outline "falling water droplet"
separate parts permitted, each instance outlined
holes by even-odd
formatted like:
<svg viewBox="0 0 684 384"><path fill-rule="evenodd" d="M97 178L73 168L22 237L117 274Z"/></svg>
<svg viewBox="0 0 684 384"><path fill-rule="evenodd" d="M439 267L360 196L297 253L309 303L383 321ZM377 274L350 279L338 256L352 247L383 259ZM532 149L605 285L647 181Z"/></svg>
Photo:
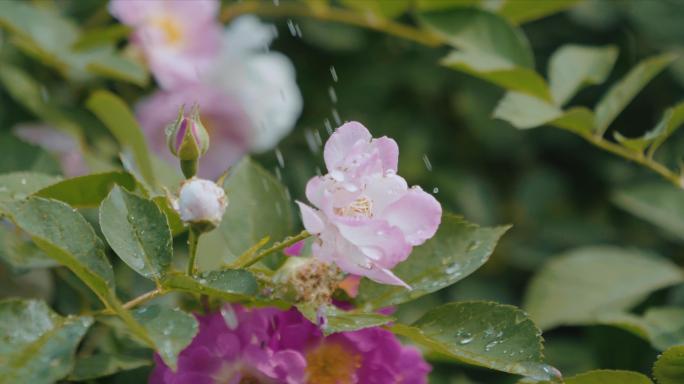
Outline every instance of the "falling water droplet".
<svg viewBox="0 0 684 384"><path fill-rule="evenodd" d="M22 185L26 185L27 184L27 180L24 178L23 177L20 181Z"/></svg>
<svg viewBox="0 0 684 384"><path fill-rule="evenodd" d="M277 148L275 149L275 153L279 166L282 168L284 168L284 158L282 152Z"/></svg>
<svg viewBox="0 0 684 384"><path fill-rule="evenodd" d="M314 137L318 146L319 147L323 146L323 142L321 137L320 132L317 128L314 132Z"/></svg>
<svg viewBox="0 0 684 384"><path fill-rule="evenodd" d="M425 155L424 153L423 157L423 161L425 164L425 166L428 171L432 171L432 165L426 153Z"/></svg>
<svg viewBox="0 0 684 384"><path fill-rule="evenodd" d="M331 66L330 69L331 76L334 82L338 82L338 76L336 70L334 66Z"/></svg>
<svg viewBox="0 0 684 384"><path fill-rule="evenodd" d="M338 98L335 90L334 87L330 86L328 89L328 93L330 98L333 103L337 103Z"/></svg>
<svg viewBox="0 0 684 384"><path fill-rule="evenodd" d="M47 103L49 101L50 97L50 96L46 87L45 86L41 86L40 89L40 95L42 100Z"/></svg>
<svg viewBox="0 0 684 384"><path fill-rule="evenodd" d="M433 193L436 194L440 193L439 192L439 188L438 187L434 187L433 189Z"/></svg>
<svg viewBox="0 0 684 384"><path fill-rule="evenodd" d="M234 330L238 328L239 322L233 306L229 304L224 305L220 311L223 318L225 322L229 329Z"/></svg>
<svg viewBox="0 0 684 384"><path fill-rule="evenodd" d="M293 20L289 19L287 21L287 25L291 35L294 36L298 35L297 34Z"/></svg>
<svg viewBox="0 0 684 384"><path fill-rule="evenodd" d="M338 112L337 109L333 108L332 111L333 119L337 125L341 125L342 123L342 121Z"/></svg>
<svg viewBox="0 0 684 384"><path fill-rule="evenodd" d="M274 174L275 172L276 178L280 181L282 181L282 175L279 167L275 167L274 170Z"/></svg>
<svg viewBox="0 0 684 384"><path fill-rule="evenodd" d="M328 118L324 120L324 125L327 132L331 135L333 134L333 129L331 124Z"/></svg>
<svg viewBox="0 0 684 384"><path fill-rule="evenodd" d="M317 138L314 135L313 131L312 131L308 129L305 132L305 138L310 151L314 154L317 154L319 150L319 146L317 142Z"/></svg>

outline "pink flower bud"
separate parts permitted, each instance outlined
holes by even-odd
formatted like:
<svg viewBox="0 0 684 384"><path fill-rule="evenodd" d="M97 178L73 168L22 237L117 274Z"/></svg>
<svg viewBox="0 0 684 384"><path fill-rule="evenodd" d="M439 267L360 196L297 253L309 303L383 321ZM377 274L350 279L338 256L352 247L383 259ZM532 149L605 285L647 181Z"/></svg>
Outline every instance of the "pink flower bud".
<svg viewBox="0 0 684 384"><path fill-rule="evenodd" d="M192 161L197 160L206 153L209 147L209 136L206 130L202 124L199 117L199 109L196 104L192 110L190 116L185 116L183 107L180 108L178 117L174 124L168 126L166 130L167 139L167 143L171 152L181 160Z"/></svg>
<svg viewBox="0 0 684 384"><path fill-rule="evenodd" d="M180 191L178 200L175 202L174 207L179 213L183 221L187 223L208 225L208 229L213 229L220 223L228 204L228 200L223 189L212 181L198 178L191 178L183 183Z"/></svg>

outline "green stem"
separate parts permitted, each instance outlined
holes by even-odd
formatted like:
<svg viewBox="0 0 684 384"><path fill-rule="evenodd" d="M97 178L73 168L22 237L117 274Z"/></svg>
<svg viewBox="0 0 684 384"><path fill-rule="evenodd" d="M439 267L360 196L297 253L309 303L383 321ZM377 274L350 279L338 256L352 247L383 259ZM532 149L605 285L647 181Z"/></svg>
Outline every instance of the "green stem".
<svg viewBox="0 0 684 384"><path fill-rule="evenodd" d="M231 266L234 268L246 268L253 265L257 263L267 256L271 254L284 249L294 244L311 236L307 231L303 231L298 234L294 236L287 238L280 242L275 243L269 248L259 253L251 259L239 262Z"/></svg>
<svg viewBox="0 0 684 384"><path fill-rule="evenodd" d="M226 22L244 14L254 14L278 17L287 16L304 17L347 24L382 32L424 45L434 47L443 44L442 39L434 34L417 28L380 17L365 14L352 10L328 6L324 4L317 6L309 6L295 2L283 2L277 5L256 1L233 3L223 9L221 15L221 20Z"/></svg>
<svg viewBox="0 0 684 384"><path fill-rule="evenodd" d="M680 175L674 172L662 164L654 160L653 158L646 156L641 152L633 151L620 145L607 140L601 136L590 134L580 134L584 139L595 146L625 159L633 161L656 173L676 186L681 189L684 189L684 178Z"/></svg>
<svg viewBox="0 0 684 384"><path fill-rule="evenodd" d="M188 240L189 258L187 268L187 274L192 277L195 273L195 266L197 253L197 249L199 237L200 233L195 229L190 225Z"/></svg>

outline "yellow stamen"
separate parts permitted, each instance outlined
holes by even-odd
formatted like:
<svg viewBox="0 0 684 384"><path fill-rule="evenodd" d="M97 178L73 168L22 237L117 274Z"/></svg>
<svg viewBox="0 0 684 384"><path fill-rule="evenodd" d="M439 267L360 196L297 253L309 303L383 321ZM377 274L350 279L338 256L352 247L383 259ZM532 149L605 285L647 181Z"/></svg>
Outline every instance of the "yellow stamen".
<svg viewBox="0 0 684 384"><path fill-rule="evenodd" d="M181 26L179 22L171 17L166 16L162 17L156 18L153 22L158 28L164 32L166 39L169 44L175 45L181 42L183 35L183 31Z"/></svg>
<svg viewBox="0 0 684 384"><path fill-rule="evenodd" d="M342 345L332 342L324 343L313 350L306 355L307 367L308 384L352 384L355 372L361 365L361 355L346 350Z"/></svg>
<svg viewBox="0 0 684 384"><path fill-rule="evenodd" d="M352 217L373 217L372 208L372 201L365 197L360 197L346 207L342 208L335 208L334 211L337 215Z"/></svg>

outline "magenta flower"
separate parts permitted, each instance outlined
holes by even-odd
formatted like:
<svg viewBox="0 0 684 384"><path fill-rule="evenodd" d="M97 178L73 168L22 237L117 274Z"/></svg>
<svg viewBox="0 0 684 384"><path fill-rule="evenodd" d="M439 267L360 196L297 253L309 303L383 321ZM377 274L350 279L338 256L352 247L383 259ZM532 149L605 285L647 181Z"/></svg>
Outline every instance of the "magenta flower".
<svg viewBox="0 0 684 384"><path fill-rule="evenodd" d="M394 140L386 137L374 139L364 126L355 121L340 126L325 144L324 157L329 174L313 177L308 183L306 189L307 198L317 209L298 202L306 230L317 237L313 247L313 255L324 261L336 263L344 272L366 277L381 283L410 287L391 272L391 268L408 257L413 247L421 244L434 235L441 221L441 206L435 198L416 186L409 188L405 180L397 174L398 156L398 146Z"/></svg>
<svg viewBox="0 0 684 384"><path fill-rule="evenodd" d="M219 0L112 0L109 5L110 13L125 24L133 28L132 43L141 50L155 78L161 87L166 89L197 81L199 74L209 68L220 50L221 26L217 19L220 4Z"/></svg>
<svg viewBox="0 0 684 384"><path fill-rule="evenodd" d="M174 372L163 363L161 359L155 358L156 366L150 378L150 384L197 384L240 383L245 382L283 384L384 384L388 383L425 384L431 368L422 358L419 351L413 347L402 346L393 333L381 328L370 328L357 331L340 333L324 337L318 328L294 309L283 311L269 308L249 309L234 305L225 307L221 312L199 317L200 331L193 341L179 356L178 370Z"/></svg>

